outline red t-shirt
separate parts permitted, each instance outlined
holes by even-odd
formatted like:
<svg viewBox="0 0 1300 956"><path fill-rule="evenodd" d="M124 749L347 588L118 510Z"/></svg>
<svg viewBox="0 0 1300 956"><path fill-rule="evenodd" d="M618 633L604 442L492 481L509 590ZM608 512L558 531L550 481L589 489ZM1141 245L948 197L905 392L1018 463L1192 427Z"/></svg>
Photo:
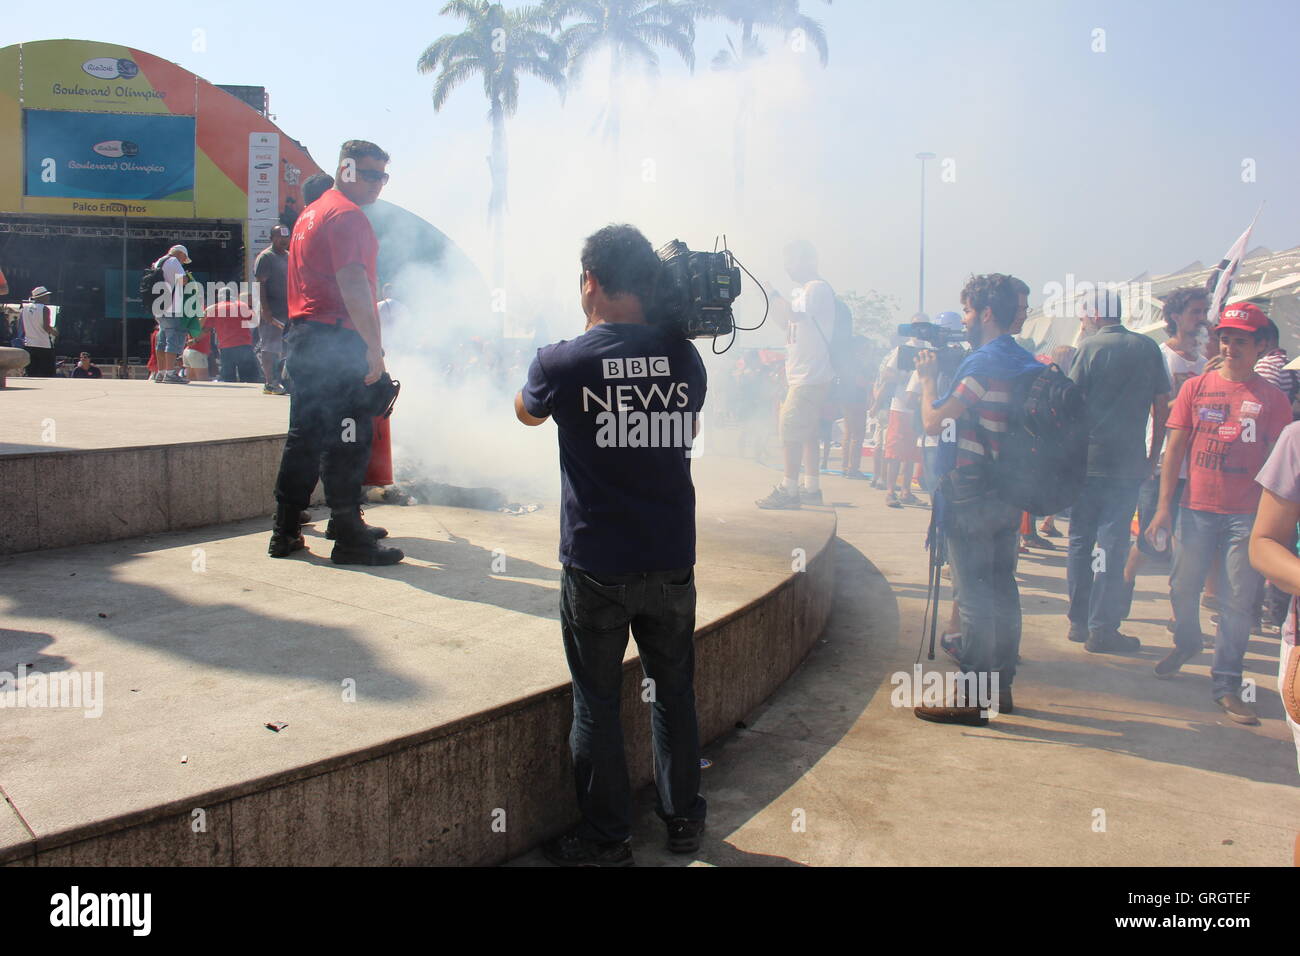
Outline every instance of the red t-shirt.
<svg viewBox="0 0 1300 956"><path fill-rule="evenodd" d="M1261 491L1254 479L1266 461L1270 448L1292 419L1291 404L1283 392L1255 373L1247 382L1230 382L1213 370L1185 381L1168 418L1168 428L1192 431L1187 459L1188 485L1182 504L1194 510L1223 514L1250 514L1257 509Z"/></svg>
<svg viewBox="0 0 1300 956"><path fill-rule="evenodd" d="M342 318L344 327L353 328L335 274L345 266L355 263L363 264L371 286L371 302L376 299L376 265L378 242L371 224L361 209L336 189L330 189L300 214L294 225L288 264L288 302L290 318L335 323Z"/></svg>
<svg viewBox="0 0 1300 956"><path fill-rule="evenodd" d="M210 355L211 348L212 336L210 329L205 328L198 337L194 339L192 343L189 347L195 351L206 356Z"/></svg>
<svg viewBox="0 0 1300 956"><path fill-rule="evenodd" d="M219 348L226 349L241 346L252 346L251 322L254 312L242 301L229 300L216 303L205 310L203 322L203 326L215 329Z"/></svg>

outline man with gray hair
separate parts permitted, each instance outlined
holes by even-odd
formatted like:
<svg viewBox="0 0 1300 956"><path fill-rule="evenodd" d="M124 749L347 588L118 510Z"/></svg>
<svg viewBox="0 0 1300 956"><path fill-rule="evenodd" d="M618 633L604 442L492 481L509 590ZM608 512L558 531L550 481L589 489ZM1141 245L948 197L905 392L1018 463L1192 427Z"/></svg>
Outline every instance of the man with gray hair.
<svg viewBox="0 0 1300 956"><path fill-rule="evenodd" d="M1158 347L1150 338L1124 329L1119 294L1105 283L1085 292L1079 306L1083 338L1068 375L1082 389L1089 434L1087 473L1082 491L1071 512L1067 568L1069 640L1082 643L1092 653L1136 652L1141 642L1119 632L1126 588L1122 573L1130 545L1130 525L1141 483L1155 471L1168 414L1169 378ZM1148 449L1145 428L1150 415L1156 439Z"/></svg>
<svg viewBox="0 0 1300 956"><path fill-rule="evenodd" d="M187 274L186 266L191 262L186 246L177 244L169 248L166 254L153 264L153 268L161 270L163 282L156 284L153 291L156 297L153 312L159 326L156 348L158 361L158 369L152 381L176 384L188 384L177 368L178 360L185 348L186 334L183 324L184 315L183 304Z"/></svg>

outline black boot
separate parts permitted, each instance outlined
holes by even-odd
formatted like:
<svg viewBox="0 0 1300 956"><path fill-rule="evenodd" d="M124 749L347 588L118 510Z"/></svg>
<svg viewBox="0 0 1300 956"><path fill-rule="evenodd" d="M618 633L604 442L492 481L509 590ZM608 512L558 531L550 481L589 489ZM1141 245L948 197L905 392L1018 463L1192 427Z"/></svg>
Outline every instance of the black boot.
<svg viewBox="0 0 1300 956"><path fill-rule="evenodd" d="M300 509L280 504L277 507L273 532L268 548L268 555L274 558L282 558L305 548L305 541L301 532Z"/></svg>
<svg viewBox="0 0 1300 956"><path fill-rule="evenodd" d="M373 539L381 539L388 536L388 531L384 527L365 525L366 529ZM335 525L333 518L327 524L325 536L330 540L336 540ZM359 513L364 516L364 510Z"/></svg>
<svg viewBox="0 0 1300 956"><path fill-rule="evenodd" d="M363 522L359 508L332 511L330 524L334 532L336 541L331 556L331 561L336 564L352 564L378 566L398 564L405 556L400 549L380 547L371 531Z"/></svg>

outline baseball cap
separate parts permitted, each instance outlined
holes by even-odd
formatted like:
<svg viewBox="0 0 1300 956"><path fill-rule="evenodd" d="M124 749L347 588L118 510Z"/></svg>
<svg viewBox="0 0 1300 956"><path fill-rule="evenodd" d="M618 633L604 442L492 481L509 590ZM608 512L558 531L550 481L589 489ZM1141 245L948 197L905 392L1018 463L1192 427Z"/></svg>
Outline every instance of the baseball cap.
<svg viewBox="0 0 1300 956"><path fill-rule="evenodd" d="M1257 306L1248 302L1239 302L1228 305L1223 311L1217 329L1231 328L1254 333L1262 330L1267 327L1268 319L1262 310Z"/></svg>
<svg viewBox="0 0 1300 956"><path fill-rule="evenodd" d="M271 234L274 235L288 236L290 233L288 228L283 225L273 225L270 230Z"/></svg>
<svg viewBox="0 0 1300 956"><path fill-rule="evenodd" d="M34 300L37 298L50 295L50 290L43 286L37 286L32 290L30 298Z"/></svg>
<svg viewBox="0 0 1300 956"><path fill-rule="evenodd" d="M184 245L177 244L172 246L168 251L169 255L177 256L183 263L188 263L191 261L187 250Z"/></svg>
<svg viewBox="0 0 1300 956"><path fill-rule="evenodd" d="M960 314L953 311L946 311L938 314L934 320L936 325L949 331L963 332L964 328Z"/></svg>

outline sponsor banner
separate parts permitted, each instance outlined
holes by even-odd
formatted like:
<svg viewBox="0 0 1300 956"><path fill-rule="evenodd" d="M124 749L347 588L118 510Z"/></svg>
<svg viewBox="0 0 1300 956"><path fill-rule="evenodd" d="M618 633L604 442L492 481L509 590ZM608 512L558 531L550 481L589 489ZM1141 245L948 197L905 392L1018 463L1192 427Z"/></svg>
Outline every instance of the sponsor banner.
<svg viewBox="0 0 1300 956"><path fill-rule="evenodd" d="M98 112L109 111L167 114L192 114L194 110L194 82L192 76L174 65L126 47L87 41L55 41L57 46L23 45L33 51L46 54L24 57L23 68L24 105L29 108L49 108Z"/></svg>
<svg viewBox="0 0 1300 956"><path fill-rule="evenodd" d="M279 222L279 193L280 165L279 135L271 132L250 132L248 139L247 212L248 231L246 247L247 273L251 278L254 259L270 242L270 228Z"/></svg>
<svg viewBox="0 0 1300 956"><path fill-rule="evenodd" d="M195 122L193 117L69 112L24 109L24 195L32 197L95 200L153 200L193 202L195 179Z"/></svg>

